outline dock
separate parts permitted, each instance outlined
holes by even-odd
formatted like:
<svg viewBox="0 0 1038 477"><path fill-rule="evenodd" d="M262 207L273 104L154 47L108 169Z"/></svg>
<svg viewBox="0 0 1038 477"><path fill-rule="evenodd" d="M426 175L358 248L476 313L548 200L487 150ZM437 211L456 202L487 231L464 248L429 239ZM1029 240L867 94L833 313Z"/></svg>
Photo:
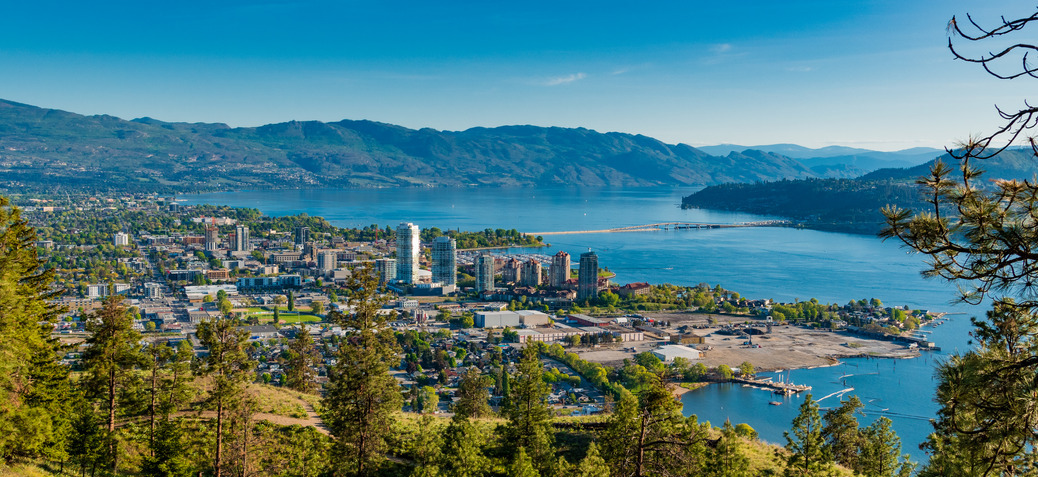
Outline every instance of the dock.
<svg viewBox="0 0 1038 477"><path fill-rule="evenodd" d="M766 378L750 378L734 377L732 382L752 385L775 391L778 394L786 394L784 395L798 394L802 392L810 391L812 387L808 385L796 385L791 383L775 382L770 377Z"/></svg>

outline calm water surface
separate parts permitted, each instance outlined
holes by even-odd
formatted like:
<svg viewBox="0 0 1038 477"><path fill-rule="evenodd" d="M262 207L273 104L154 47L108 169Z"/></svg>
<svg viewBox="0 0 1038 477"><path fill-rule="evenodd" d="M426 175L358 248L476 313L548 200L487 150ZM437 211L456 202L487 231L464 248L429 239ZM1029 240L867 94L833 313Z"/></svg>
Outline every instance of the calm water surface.
<svg viewBox="0 0 1038 477"><path fill-rule="evenodd" d="M545 237L552 246L536 252L550 254L562 249L574 256L591 248L599 254L599 264L617 273L616 283L643 282L694 285L702 282L719 285L751 298L771 298L781 301L816 299L829 303L846 303L852 299L877 297L888 305L956 312L945 325L934 328L933 337L945 351L910 360L851 359L836 367L791 371L788 377L795 382L813 385L815 399L850 387L867 405L864 424L881 415L891 417L907 451L917 460L926 457L916 447L930 431L928 420L935 415L933 366L945 353L965 349L970 315L981 315L981 309L951 305L955 289L944 282L921 279L922 256L907 253L898 244L867 236L784 228L751 228L559 235ZM692 189L648 188L606 189L407 189L250 191L182 196L187 204L215 204L256 208L269 215L309 214L323 216L337 226L396 225L400 220L443 229L480 230L487 228L515 228L522 232L599 229L671 221L734 223L761 220L769 217L716 211L679 209L680 199ZM684 395L685 412L720 425L726 418L751 424L765 440L783 444L782 431L787 429L803 398L787 398L779 407L767 404L775 397L765 391L729 385L715 385ZM822 400L822 407L838 405L838 396Z"/></svg>

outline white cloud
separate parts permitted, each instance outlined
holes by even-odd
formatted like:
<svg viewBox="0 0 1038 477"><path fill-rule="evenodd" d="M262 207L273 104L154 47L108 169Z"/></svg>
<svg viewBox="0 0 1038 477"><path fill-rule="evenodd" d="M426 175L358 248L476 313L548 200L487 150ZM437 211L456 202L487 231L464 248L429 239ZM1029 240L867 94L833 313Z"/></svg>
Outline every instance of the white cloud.
<svg viewBox="0 0 1038 477"><path fill-rule="evenodd" d="M580 72L569 75L551 78L543 83L546 86L554 86L572 83L586 78L587 74Z"/></svg>
<svg viewBox="0 0 1038 477"><path fill-rule="evenodd" d="M809 66L793 66L795 67L790 67L784 68L787 70L785 71L793 72L797 72L804 73L813 71L814 68Z"/></svg>
<svg viewBox="0 0 1038 477"><path fill-rule="evenodd" d="M712 51L716 54L723 54L728 52L733 49L733 45L729 43L720 44L713 46Z"/></svg>

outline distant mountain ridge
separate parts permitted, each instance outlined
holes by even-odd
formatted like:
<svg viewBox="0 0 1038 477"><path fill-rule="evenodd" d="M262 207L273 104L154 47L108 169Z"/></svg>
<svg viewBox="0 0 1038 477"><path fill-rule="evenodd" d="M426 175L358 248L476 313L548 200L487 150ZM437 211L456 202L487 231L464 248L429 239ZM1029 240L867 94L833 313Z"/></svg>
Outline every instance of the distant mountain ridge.
<svg viewBox="0 0 1038 477"><path fill-rule="evenodd" d="M366 120L345 120L336 122L292 121L255 127L233 128L221 123L172 123L146 117L128 121L108 115L89 116L0 100L0 188L11 190L52 190L63 187L134 191L185 191L278 188L429 186L703 186L722 183L766 181L788 178L848 177L862 174L862 164L847 162L811 164L774 152L749 149L713 155L685 144L670 145L647 136L569 128L524 126L481 127L460 131L417 130Z"/></svg>
<svg viewBox="0 0 1038 477"><path fill-rule="evenodd" d="M929 162L909 168L890 168L877 170L853 179L804 179L749 183L733 183L711 186L683 198L682 207L697 207L787 217L804 226L823 229L872 234L876 233L883 227L882 206L893 205L917 211L928 210L920 188L915 182L918 178L928 175L931 165L938 159L956 168L960 162L946 154ZM981 186L991 179L1032 179L1038 171L1038 164L1030 148L1022 149L1009 149L990 159L970 163L985 171Z"/></svg>
<svg viewBox="0 0 1038 477"><path fill-rule="evenodd" d="M899 167L911 167L928 162L944 154L946 150L929 147L920 147L891 151L874 150L842 146L827 146L814 149L794 144L774 144L755 146L742 146L734 144L721 144L714 146L703 146L698 149L713 155L723 155L734 150L758 149L795 159L814 169L820 166L845 166L859 170L863 173L882 168Z"/></svg>

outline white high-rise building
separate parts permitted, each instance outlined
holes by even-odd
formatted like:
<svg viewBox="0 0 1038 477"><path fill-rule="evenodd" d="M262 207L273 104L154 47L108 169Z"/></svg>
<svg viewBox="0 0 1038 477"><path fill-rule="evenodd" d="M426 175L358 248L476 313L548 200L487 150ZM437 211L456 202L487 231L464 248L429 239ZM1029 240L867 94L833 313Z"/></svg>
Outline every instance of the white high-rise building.
<svg viewBox="0 0 1038 477"><path fill-rule="evenodd" d="M250 251L249 240L249 227L242 225L238 225L235 229L234 251Z"/></svg>
<svg viewBox="0 0 1038 477"><path fill-rule="evenodd" d="M114 236L114 246L129 246L129 235L125 233L121 232L117 232Z"/></svg>
<svg viewBox="0 0 1038 477"><path fill-rule="evenodd" d="M414 224L401 222L396 230L397 256L397 271L396 278L404 283L412 284L417 281L420 247L420 230L418 226Z"/></svg>
<svg viewBox="0 0 1038 477"><path fill-rule="evenodd" d="M437 282L444 286L456 285L457 263L456 243L455 239L445 236L440 236L433 241L431 254L432 258L431 269L433 282Z"/></svg>

